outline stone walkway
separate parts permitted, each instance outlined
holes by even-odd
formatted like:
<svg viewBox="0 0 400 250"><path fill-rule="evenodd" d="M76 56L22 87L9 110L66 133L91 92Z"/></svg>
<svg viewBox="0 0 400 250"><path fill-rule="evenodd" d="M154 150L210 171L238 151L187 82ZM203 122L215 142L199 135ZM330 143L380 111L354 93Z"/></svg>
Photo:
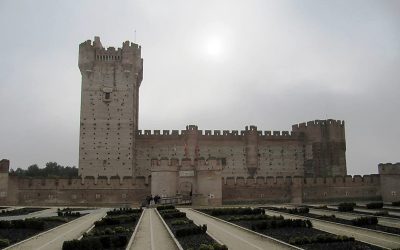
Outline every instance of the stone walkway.
<svg viewBox="0 0 400 250"><path fill-rule="evenodd" d="M186 212L187 217L192 220L197 224L207 224L207 231L214 237L221 242L227 246L229 250L242 250L244 249L249 250L282 249L294 249L294 247L282 244L278 242L245 230L241 229L237 227L201 214L192 210L188 209L180 208L181 212Z"/></svg>
<svg viewBox="0 0 400 250"><path fill-rule="evenodd" d="M130 249L135 250L156 250L160 249L171 250L176 250L178 249L158 215L156 214L155 210L151 208L152 209L145 209L143 217L140 223L132 245Z"/></svg>
<svg viewBox="0 0 400 250"><path fill-rule="evenodd" d="M81 217L69 223L67 223L53 230L48 231L42 235L36 236L10 249L26 250L30 249L41 250L51 250L62 249L62 245L64 241L75 239L79 237L93 225L93 223L103 217L109 209L98 209L87 215Z"/></svg>

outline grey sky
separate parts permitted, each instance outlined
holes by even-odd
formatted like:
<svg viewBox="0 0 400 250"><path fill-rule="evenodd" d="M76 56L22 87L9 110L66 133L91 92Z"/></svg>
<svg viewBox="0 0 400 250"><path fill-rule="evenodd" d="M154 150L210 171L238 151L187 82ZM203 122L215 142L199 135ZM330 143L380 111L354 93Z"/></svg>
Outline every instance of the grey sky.
<svg viewBox="0 0 400 250"><path fill-rule="evenodd" d="M174 1L78 1L1 1L0 2L0 45L2 52L0 59L0 158L9 158L13 168L54 161L64 165L78 165L78 151L80 96L80 73L77 66L78 44L97 35L101 37L103 45L120 47L124 40L134 40L134 30L137 29L137 42L141 44L144 61L144 78L140 91L140 129L184 129L187 124L198 124L200 129L241 129L252 123L262 130L290 130L292 124L310 120L330 118L346 120L348 170L350 174L376 173L378 162L400 162L399 98L400 88L400 1L294 1Z"/></svg>

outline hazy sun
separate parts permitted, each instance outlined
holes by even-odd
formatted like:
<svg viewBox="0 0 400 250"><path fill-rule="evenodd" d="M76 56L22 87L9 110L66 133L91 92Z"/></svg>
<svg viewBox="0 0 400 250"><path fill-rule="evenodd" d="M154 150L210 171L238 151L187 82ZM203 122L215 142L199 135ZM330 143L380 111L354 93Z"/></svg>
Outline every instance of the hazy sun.
<svg viewBox="0 0 400 250"><path fill-rule="evenodd" d="M207 54L208 55L215 58L219 58L222 56L223 50L223 43L221 38L217 37L210 37L206 40L205 45L205 51Z"/></svg>

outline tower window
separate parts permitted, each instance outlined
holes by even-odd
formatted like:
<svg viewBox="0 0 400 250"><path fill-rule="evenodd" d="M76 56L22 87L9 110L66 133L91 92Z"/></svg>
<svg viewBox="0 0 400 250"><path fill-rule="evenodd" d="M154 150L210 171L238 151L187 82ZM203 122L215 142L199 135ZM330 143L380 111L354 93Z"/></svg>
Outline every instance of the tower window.
<svg viewBox="0 0 400 250"><path fill-rule="evenodd" d="M105 93L105 100L109 100L110 98L110 93Z"/></svg>

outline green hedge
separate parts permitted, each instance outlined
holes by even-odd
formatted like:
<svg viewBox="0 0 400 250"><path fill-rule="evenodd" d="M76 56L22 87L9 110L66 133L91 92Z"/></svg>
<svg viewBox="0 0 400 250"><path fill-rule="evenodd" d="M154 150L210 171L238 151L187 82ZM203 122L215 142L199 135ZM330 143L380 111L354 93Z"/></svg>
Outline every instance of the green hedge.
<svg viewBox="0 0 400 250"><path fill-rule="evenodd" d="M134 214L138 214L142 212L142 208L137 209L133 208L117 208L119 209L114 209L110 211L107 212L107 215L112 216L119 215Z"/></svg>
<svg viewBox="0 0 400 250"><path fill-rule="evenodd" d="M367 209L378 209L383 208L383 204L384 206L383 202L373 202L375 203L370 203L366 204Z"/></svg>
<svg viewBox="0 0 400 250"><path fill-rule="evenodd" d="M171 205L165 205L161 206L158 206L157 209L158 211L165 210L175 209L175 206Z"/></svg>
<svg viewBox="0 0 400 250"><path fill-rule="evenodd" d="M312 224L310 220L294 219L284 219L282 220L268 220L257 222L252 223L251 225L251 229L254 230L261 230L277 228L290 227L301 227L312 228Z"/></svg>
<svg viewBox="0 0 400 250"><path fill-rule="evenodd" d="M354 210L354 207L357 205L354 203L340 203L338 206L338 210L342 212L349 212Z"/></svg>
<svg viewBox="0 0 400 250"><path fill-rule="evenodd" d="M90 237L79 240L66 241L63 243L62 250L92 250L116 248L123 248L128 242L128 237L125 235L115 235L111 236L91 237Z"/></svg>
<svg viewBox="0 0 400 250"><path fill-rule="evenodd" d="M81 215L81 213L79 212L66 211L64 211L58 210L57 213L58 216L61 217L80 217Z"/></svg>
<svg viewBox="0 0 400 250"><path fill-rule="evenodd" d="M177 210L177 211L170 212L166 213L160 213L163 218L166 219L182 218L186 217L186 213L185 212L181 212Z"/></svg>
<svg viewBox="0 0 400 250"><path fill-rule="evenodd" d="M375 225L379 222L378 221L377 217L371 216L367 216L365 217L360 217L352 220L352 224L356 226L371 225Z"/></svg>
<svg viewBox="0 0 400 250"><path fill-rule="evenodd" d="M44 223L43 219L33 218L30 218L22 220L0 221L0 228L5 229L13 229L11 228L20 229L30 229L43 230L45 225L45 221Z"/></svg>
<svg viewBox="0 0 400 250"><path fill-rule="evenodd" d="M117 216L108 216L104 218L103 218L99 221L97 221L94 223L95 227L110 225L118 225L122 224L131 223L135 222L137 219L137 215L119 215Z"/></svg>
<svg viewBox="0 0 400 250"><path fill-rule="evenodd" d="M181 225L192 224L193 222L194 221L184 218L186 219L177 219L172 221L171 224L172 225Z"/></svg>
<svg viewBox="0 0 400 250"><path fill-rule="evenodd" d="M1 239L0 237L0 248L4 248L9 246L10 245L10 241L7 239Z"/></svg>
<svg viewBox="0 0 400 250"><path fill-rule="evenodd" d="M191 226L179 229L178 228L175 232L175 236L179 238L180 237L182 237L195 234L202 234L206 233L207 229L207 225L204 224L204 225L199 226L195 225L191 225Z"/></svg>
<svg viewBox="0 0 400 250"><path fill-rule="evenodd" d="M317 235L312 237L302 236L304 237L299 236L293 237L289 239L289 244L296 245L302 245L316 243L323 243L340 242L355 241L354 237L351 237L336 235L319 234Z"/></svg>
<svg viewBox="0 0 400 250"><path fill-rule="evenodd" d="M219 243L215 243L213 244L201 244L199 248L197 249L200 250L228 250L227 246L218 244Z"/></svg>
<svg viewBox="0 0 400 250"><path fill-rule="evenodd" d="M230 215L246 215L265 214L265 210L261 208L253 208L248 207L244 208L221 208L209 209L205 209L199 210L203 212L204 212L213 216Z"/></svg>
<svg viewBox="0 0 400 250"><path fill-rule="evenodd" d="M280 207L270 207L268 208L275 211L286 212L284 213L295 214L305 214L309 213L309 208L307 207L292 208Z"/></svg>
<svg viewBox="0 0 400 250"><path fill-rule="evenodd" d="M392 206L400 206L400 201L393 201L392 204Z"/></svg>
<svg viewBox="0 0 400 250"><path fill-rule="evenodd" d="M271 216L263 214L260 214L256 215L237 215L228 217L226 220L231 221L239 221L243 220L247 221L258 220L282 220L285 218L282 216Z"/></svg>

